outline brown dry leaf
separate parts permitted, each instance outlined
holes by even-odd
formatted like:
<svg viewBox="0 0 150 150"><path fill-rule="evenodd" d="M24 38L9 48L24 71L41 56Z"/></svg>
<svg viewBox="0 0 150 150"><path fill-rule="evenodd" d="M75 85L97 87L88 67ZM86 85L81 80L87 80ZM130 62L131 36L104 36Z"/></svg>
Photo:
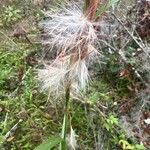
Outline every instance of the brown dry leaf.
<svg viewBox="0 0 150 150"><path fill-rule="evenodd" d="M16 137L12 136L11 137L7 138L7 140L5 141L10 142Z"/></svg>
<svg viewBox="0 0 150 150"><path fill-rule="evenodd" d="M29 118L27 111L25 109L21 110L17 115L17 118L20 119L27 120L28 116Z"/></svg>
<svg viewBox="0 0 150 150"><path fill-rule="evenodd" d="M42 6L44 4L44 0L33 0L33 5L38 6Z"/></svg>
<svg viewBox="0 0 150 150"><path fill-rule="evenodd" d="M0 105L0 113L3 112L9 112L9 111L4 105Z"/></svg>
<svg viewBox="0 0 150 150"><path fill-rule="evenodd" d="M3 107L0 106L0 112L4 111L3 110Z"/></svg>
<svg viewBox="0 0 150 150"><path fill-rule="evenodd" d="M128 70L127 69L125 69L123 70L119 73L120 78L121 77L126 77L130 74Z"/></svg>
<svg viewBox="0 0 150 150"><path fill-rule="evenodd" d="M129 91L134 93L138 93L140 89L140 85L138 84L133 84L135 85L127 86L127 87Z"/></svg>
<svg viewBox="0 0 150 150"><path fill-rule="evenodd" d="M24 67L23 66L19 68L18 73L18 78L21 83L24 73Z"/></svg>
<svg viewBox="0 0 150 150"><path fill-rule="evenodd" d="M33 66L38 64L38 61L32 56L27 56L25 59L25 60L27 63L29 65L33 67Z"/></svg>

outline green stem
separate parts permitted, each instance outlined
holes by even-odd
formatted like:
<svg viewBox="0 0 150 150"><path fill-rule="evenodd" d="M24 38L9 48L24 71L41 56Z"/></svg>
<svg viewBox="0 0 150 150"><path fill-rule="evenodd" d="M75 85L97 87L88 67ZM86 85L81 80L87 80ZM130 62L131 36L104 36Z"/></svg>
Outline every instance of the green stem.
<svg viewBox="0 0 150 150"><path fill-rule="evenodd" d="M66 149L66 142L65 144L67 130L68 118L68 111L69 107L70 93L70 86L69 84L66 88L65 97L66 102L65 107L64 118L63 119L62 134L61 136L63 140L64 141L60 143L60 150L62 150Z"/></svg>
<svg viewBox="0 0 150 150"><path fill-rule="evenodd" d="M62 132L62 138L65 139L66 137L66 129L67 131L66 127L67 129L68 114L68 107L69 109L68 105L69 107L70 92L70 87L69 85L66 89L65 97L66 101L65 109L64 120L64 124L63 122L64 126L64 132Z"/></svg>

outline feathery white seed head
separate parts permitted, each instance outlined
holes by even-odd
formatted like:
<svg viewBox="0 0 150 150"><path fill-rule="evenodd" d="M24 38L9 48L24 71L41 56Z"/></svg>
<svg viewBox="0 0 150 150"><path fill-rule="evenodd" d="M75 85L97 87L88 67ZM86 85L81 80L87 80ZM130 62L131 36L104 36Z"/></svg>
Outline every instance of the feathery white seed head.
<svg viewBox="0 0 150 150"><path fill-rule="evenodd" d="M64 61L58 61L60 60L56 61L51 65L45 65L45 68L43 69L38 69L38 79L42 84L42 90L47 90L48 88L51 92L60 93L64 87L64 86L66 79L66 75L68 72L68 67L67 69L68 65L63 63L65 63ZM67 61L66 59L66 63L69 63Z"/></svg>
<svg viewBox="0 0 150 150"><path fill-rule="evenodd" d="M94 47L95 41L97 38L97 33L95 28L98 24L88 20L86 16L82 12L80 8L75 5L70 8L63 8L63 11L55 14L49 14L50 20L46 20L43 24L44 29L47 36L47 38L42 42L50 45L51 50L57 50L58 55L56 59L51 65L47 66L42 71L42 69L38 71L39 76L39 80L41 80L43 84L43 90L49 89L52 92L57 92L58 96L64 89L65 85L69 81L71 81L71 87L72 93L75 93L85 89L87 82L88 84L89 76L88 67L91 62L95 59L95 55L99 53Z"/></svg>
<svg viewBox="0 0 150 150"><path fill-rule="evenodd" d="M99 24L89 21L84 15L79 7L75 6L74 7L68 8L63 8L63 11L59 13L53 14L51 14L49 13L50 20L46 20L42 23L45 30L45 33L48 38L44 39L43 42L45 44L49 44L52 50L55 45L57 47L59 51L69 51L73 50L76 46L80 45L83 41L89 43L95 43L93 42L97 39L96 30L93 28Z"/></svg>
<svg viewBox="0 0 150 150"><path fill-rule="evenodd" d="M76 138L77 136L75 132L71 126L70 133L67 139L68 145L70 148L70 149L75 150L77 146L77 142Z"/></svg>

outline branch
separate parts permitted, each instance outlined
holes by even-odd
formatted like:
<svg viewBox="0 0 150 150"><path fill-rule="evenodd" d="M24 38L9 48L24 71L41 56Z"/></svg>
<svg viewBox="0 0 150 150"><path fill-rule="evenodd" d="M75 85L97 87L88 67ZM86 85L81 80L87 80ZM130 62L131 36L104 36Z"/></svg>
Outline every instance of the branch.
<svg viewBox="0 0 150 150"><path fill-rule="evenodd" d="M131 33L124 25L118 17L113 13L112 14L116 19L118 22L125 30L128 34L135 42L143 51L145 51L144 46L142 44L137 41L137 40Z"/></svg>

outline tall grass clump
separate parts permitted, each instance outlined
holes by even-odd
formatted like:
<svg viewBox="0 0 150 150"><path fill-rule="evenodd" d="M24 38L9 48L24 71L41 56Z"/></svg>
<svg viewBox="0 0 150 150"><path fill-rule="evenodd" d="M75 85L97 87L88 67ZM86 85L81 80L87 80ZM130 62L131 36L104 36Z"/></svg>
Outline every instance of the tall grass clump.
<svg viewBox="0 0 150 150"><path fill-rule="evenodd" d="M46 64L44 69L38 69L38 75L39 79L42 83L42 89L50 91L50 95L51 94L57 98L64 97L65 101L64 116L62 130L62 136L61 136L64 141L66 140L67 127L68 123L68 113L70 98L78 94L82 91L86 89L86 86L89 80L89 73L88 68L91 63L95 61L96 57L99 53L96 48L95 44L98 38L97 33L96 26L97 28L99 24L95 18L97 8L99 4L99 0L86 0L84 8L82 8L78 5L73 3L66 7L61 8L60 12L53 13L47 13L49 20L44 21L42 24L44 28L44 33L46 36L42 42L50 47L50 51L56 54L55 59L51 60ZM75 148L76 141L72 140L75 134L71 126L72 135L70 141L74 141L71 145L74 150ZM65 145L64 142L61 142L60 149L64 149Z"/></svg>

